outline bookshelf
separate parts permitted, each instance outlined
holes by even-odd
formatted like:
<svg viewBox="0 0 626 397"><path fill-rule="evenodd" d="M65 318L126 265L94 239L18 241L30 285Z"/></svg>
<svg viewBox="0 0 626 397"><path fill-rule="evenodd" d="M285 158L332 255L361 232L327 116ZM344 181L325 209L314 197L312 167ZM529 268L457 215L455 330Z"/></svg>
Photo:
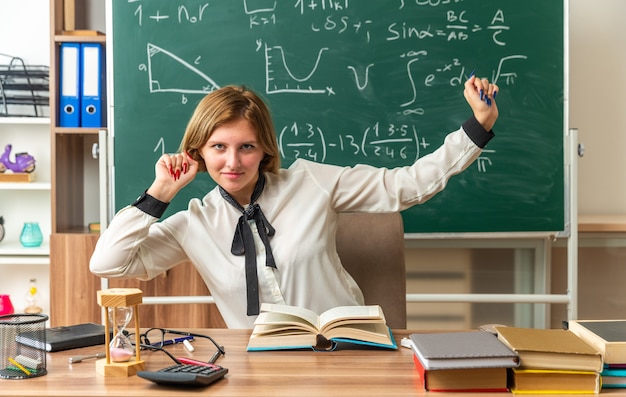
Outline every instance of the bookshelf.
<svg viewBox="0 0 626 397"><path fill-rule="evenodd" d="M48 106L48 89L49 59L47 5L47 0L31 0L28 5L20 0L4 0L0 6L0 37L4 37L0 46L0 113L0 154L8 143L12 145L10 160L14 161L16 152L27 152L36 159L35 178L30 182L0 182L0 215L4 220L5 235L0 244L0 293L10 295L16 313L23 311L25 304L23 297L29 287L29 279L36 278L39 292L39 304L47 314L49 310L49 244L50 226L51 172ZM26 248L21 245L19 238L24 222L37 221L44 237L42 245L38 247ZM28 12L33 5L45 11L41 14Z"/></svg>
<svg viewBox="0 0 626 397"><path fill-rule="evenodd" d="M101 280L89 272L89 261L98 239L98 234L89 232L88 223L100 220L100 212L101 200L106 200L108 192L100 191L99 160L93 157L92 152L98 152L99 137L107 132L104 128L66 128L58 126L57 115L59 83L59 61L60 45L65 42L96 43L107 44L104 25L106 0L77 1L73 0L50 0L50 57L50 135L52 159L50 264L51 326L57 326L87 322L101 322L101 310L96 301L96 292L102 288ZM146 305L141 310L141 323L145 326L202 326L223 327L224 323L214 305L191 304ZM203 296L210 295L202 280L191 264L187 263L147 283L136 280L113 280L103 282L108 287L131 287L140 288L146 296L178 296L192 294Z"/></svg>
<svg viewBox="0 0 626 397"><path fill-rule="evenodd" d="M87 226L89 222L97 221L99 216L98 209L99 205L98 160L91 154L98 142L99 128L67 128L59 127L58 118L59 66L59 48L63 42L94 42L106 44L106 37L102 34L94 34L90 31L74 29L86 23L83 13L76 13L74 1L64 0L50 0L50 142L52 171L51 186L50 288L51 304L50 322L52 326L89 322L100 322L100 311L95 298L95 293L100 287L100 279L89 272L88 263L98 238L96 234L90 233ZM83 8L89 5L101 6L104 12L104 1L80 3ZM78 306L74 302L83 302Z"/></svg>

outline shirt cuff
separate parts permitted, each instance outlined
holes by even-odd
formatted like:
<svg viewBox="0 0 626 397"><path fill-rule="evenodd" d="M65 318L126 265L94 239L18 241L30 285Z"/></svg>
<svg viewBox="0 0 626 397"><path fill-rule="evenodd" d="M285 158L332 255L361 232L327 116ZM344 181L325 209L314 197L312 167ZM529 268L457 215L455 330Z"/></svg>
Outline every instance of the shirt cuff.
<svg viewBox="0 0 626 397"><path fill-rule="evenodd" d="M467 121L463 123L462 127L470 139L480 148L484 148L489 141L495 136L493 130L486 131L480 123L476 119L473 114Z"/></svg>
<svg viewBox="0 0 626 397"><path fill-rule="evenodd" d="M142 211L156 218L160 218L164 213L168 207L169 203L163 202L148 194L145 191L132 205L136 207Z"/></svg>

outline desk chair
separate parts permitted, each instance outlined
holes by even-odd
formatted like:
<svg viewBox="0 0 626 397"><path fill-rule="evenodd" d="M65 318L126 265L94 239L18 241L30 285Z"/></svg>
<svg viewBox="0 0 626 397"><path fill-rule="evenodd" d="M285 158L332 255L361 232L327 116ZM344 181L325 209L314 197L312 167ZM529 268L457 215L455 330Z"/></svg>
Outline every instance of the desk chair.
<svg viewBox="0 0 626 397"><path fill-rule="evenodd" d="M336 238L337 248L338 253L345 268L350 273L362 290L365 300L365 304L377 304L381 306L385 315L387 323L391 328L406 329L406 280L404 246L404 234L402 216L398 213L340 213Z"/></svg>
<svg viewBox="0 0 626 397"><path fill-rule="evenodd" d="M391 328L406 329L406 284L403 225L402 218L399 213L340 213L336 238L338 253L346 270L350 273L360 287L364 295L366 304L378 304L382 307L388 324ZM225 328L224 321L215 305L209 305L209 310L202 304L168 305L144 305L140 314L140 323L144 326L219 328ZM111 284L118 287L133 287L148 291L154 290L148 286L157 283L161 287L176 285L185 285L189 292L189 280L193 280L192 295L205 296L210 294L199 275L195 276L196 272L191 263L186 263L168 271L167 278L157 277L156 281L146 281L116 279L111 280Z"/></svg>

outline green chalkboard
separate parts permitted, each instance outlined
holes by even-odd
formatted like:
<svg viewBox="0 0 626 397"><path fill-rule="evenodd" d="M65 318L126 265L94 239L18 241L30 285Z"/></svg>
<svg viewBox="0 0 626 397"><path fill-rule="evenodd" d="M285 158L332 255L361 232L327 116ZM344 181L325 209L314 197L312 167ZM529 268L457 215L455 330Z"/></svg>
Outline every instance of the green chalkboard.
<svg viewBox="0 0 626 397"><path fill-rule="evenodd" d="M407 165L439 146L447 132L457 129L471 114L462 94L463 82L473 70L500 85L498 100L501 115L495 127L496 136L480 159L462 174L452 179L447 188L425 204L404 212L407 233L506 232L565 231L566 193L564 154L565 75L564 66L565 21L563 1L553 0L237 0L155 0L135 2L115 0L108 9L113 31L108 33L112 88L110 127L114 136L114 201L116 210L133 201L153 181L155 160L164 152L176 151L193 108L208 91L229 84L244 84L260 93L271 106L285 168L299 157L340 165L366 163L384 167ZM190 197L201 197L215 185L205 173L182 191L170 207L167 214L185 208Z"/></svg>

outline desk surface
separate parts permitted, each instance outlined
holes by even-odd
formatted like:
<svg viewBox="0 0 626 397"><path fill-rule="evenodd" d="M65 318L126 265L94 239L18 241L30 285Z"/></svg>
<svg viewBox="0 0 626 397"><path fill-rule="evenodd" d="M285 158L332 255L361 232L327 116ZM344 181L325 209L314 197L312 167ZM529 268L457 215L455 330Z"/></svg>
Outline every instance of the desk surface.
<svg viewBox="0 0 626 397"><path fill-rule="evenodd" d="M69 357L102 352L102 346L97 346L47 354L48 375L24 380L10 380L0 379L0 394L14 396L152 396L166 396L200 394L211 396L370 396L400 396L459 397L461 393L432 393L424 391L413 363L411 350L402 347L395 351L371 350L347 350L330 352L297 351L245 352L250 330L209 329L193 331L213 336L226 350L226 355L220 358L217 363L229 369L229 374L223 379L205 388L184 390L159 386L136 376L120 378L106 377L97 374L94 359L75 364L69 364ZM182 345L171 346L167 349L176 356L187 356L206 361L214 351L214 347L206 340L196 338L194 342L195 352L188 354ZM146 364L146 370L157 370L172 364L171 360L161 352L147 352L141 355ZM602 395L626 396L626 390L602 390ZM398 342L411 331L395 330L394 335ZM489 393L490 397L512 396L512 393ZM476 396L480 394L462 393L463 396Z"/></svg>

